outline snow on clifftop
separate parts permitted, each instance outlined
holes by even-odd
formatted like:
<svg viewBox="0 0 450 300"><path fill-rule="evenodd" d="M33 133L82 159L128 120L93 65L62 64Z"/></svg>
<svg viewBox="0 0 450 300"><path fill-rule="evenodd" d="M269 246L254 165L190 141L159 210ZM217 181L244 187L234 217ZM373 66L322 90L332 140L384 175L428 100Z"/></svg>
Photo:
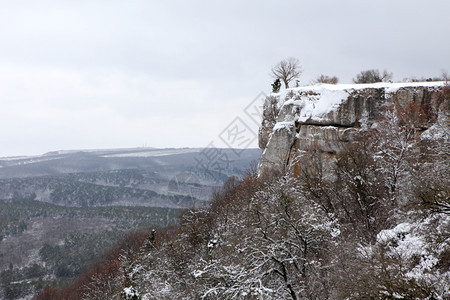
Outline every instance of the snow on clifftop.
<svg viewBox="0 0 450 300"><path fill-rule="evenodd" d="M445 85L445 81L434 81L430 82L407 82L397 83L383 82L364 84L319 84L310 86L291 88L286 91L292 90L294 91L299 90L312 91L319 90L323 88L330 90L358 90L370 88L385 88L387 92L391 93L396 91L401 88L410 87L439 87Z"/></svg>
<svg viewBox="0 0 450 300"><path fill-rule="evenodd" d="M319 84L310 86L291 88L279 93L273 93L272 96L279 97L279 106L293 104L299 108L299 113L296 118L298 122L303 122L307 120L312 120L319 121L331 111L339 106L343 101L347 99L350 93L358 90L369 89L385 89L385 94L391 94L397 92L400 88L429 87L440 87L445 85L445 82L440 81L438 82L423 82L401 83L394 83L384 82L368 84Z"/></svg>

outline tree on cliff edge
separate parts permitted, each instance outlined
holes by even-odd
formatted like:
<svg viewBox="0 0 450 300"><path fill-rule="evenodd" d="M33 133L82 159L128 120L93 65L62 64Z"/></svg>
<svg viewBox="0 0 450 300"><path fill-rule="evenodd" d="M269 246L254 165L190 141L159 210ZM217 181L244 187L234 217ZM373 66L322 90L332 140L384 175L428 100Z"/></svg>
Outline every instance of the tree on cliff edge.
<svg viewBox="0 0 450 300"><path fill-rule="evenodd" d="M355 76L357 77L353 79L353 82L358 84L369 83L386 82L390 80L392 80L393 75L385 69L382 73L377 69L371 69L369 70L361 71L360 73Z"/></svg>
<svg viewBox="0 0 450 300"><path fill-rule="evenodd" d="M271 75L276 79L278 79L282 80L285 85L286 88L289 88L289 82L293 80L294 79L299 78L302 72L299 60L295 58L291 57L290 58L283 60L276 65L272 69Z"/></svg>

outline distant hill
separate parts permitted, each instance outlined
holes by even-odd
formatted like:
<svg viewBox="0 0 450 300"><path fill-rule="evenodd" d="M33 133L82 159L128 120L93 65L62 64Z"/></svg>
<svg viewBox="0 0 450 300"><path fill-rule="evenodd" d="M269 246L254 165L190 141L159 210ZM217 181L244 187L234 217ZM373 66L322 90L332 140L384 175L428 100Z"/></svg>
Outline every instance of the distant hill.
<svg viewBox="0 0 450 300"><path fill-rule="evenodd" d="M243 176L261 154L260 149L242 149L196 148L170 149L138 148L130 149L68 151L56 151L37 156L0 158L0 299L30 299L46 285L64 287L69 284L87 268L93 260L100 258L104 252L126 237L128 232L167 226L178 222L178 216L187 207L206 205L213 190L221 185L230 176Z"/></svg>
<svg viewBox="0 0 450 300"><path fill-rule="evenodd" d="M68 151L56 151L37 156L0 158L0 199L25 198L66 206L108 206L112 205L166 207L189 207L206 201L214 188L221 185L230 176L242 176L253 162L258 161L262 150L256 149L188 148L176 149L136 148L126 149Z"/></svg>

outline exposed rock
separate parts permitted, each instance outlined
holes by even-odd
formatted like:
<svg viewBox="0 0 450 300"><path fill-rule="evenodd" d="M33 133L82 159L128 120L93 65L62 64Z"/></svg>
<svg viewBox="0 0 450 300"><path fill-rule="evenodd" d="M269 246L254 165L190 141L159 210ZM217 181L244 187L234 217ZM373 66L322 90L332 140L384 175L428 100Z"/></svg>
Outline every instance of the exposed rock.
<svg viewBox="0 0 450 300"><path fill-rule="evenodd" d="M302 124L304 125L299 125L300 129L296 137L296 148L303 150L307 150L310 146L315 145L319 146L324 152L331 153L336 153L342 151L345 143L351 142L351 136L355 129L353 128L345 128L333 126L322 126L310 125Z"/></svg>
<svg viewBox="0 0 450 300"><path fill-rule="evenodd" d="M286 123L281 126L274 128L272 133L267 144L271 146L266 147L261 157L258 168L259 170L270 169L274 169L282 171L287 164L290 152L290 148L293 146L295 139L296 132L294 122Z"/></svg>
<svg viewBox="0 0 450 300"><path fill-rule="evenodd" d="M259 129L259 147L264 150L269 140L269 135L271 134L274 127L277 121L279 111L279 107L280 103L278 96L271 95L266 98L263 107L263 114L262 125Z"/></svg>
<svg viewBox="0 0 450 300"><path fill-rule="evenodd" d="M313 145L317 145L323 152L333 154L338 153L344 149L345 145L352 142L352 135L365 121L374 121L382 114L384 107L388 104L394 104L404 107L410 102L422 105L437 115L436 109L433 105L434 96L446 84L443 82L424 82L420 83L388 83L341 85L330 85L326 84L289 89L282 93L273 94L267 97L264 106L262 125L259 130L259 147L264 150L258 168L259 172L269 169L283 172L286 168L290 168L298 155Z"/></svg>

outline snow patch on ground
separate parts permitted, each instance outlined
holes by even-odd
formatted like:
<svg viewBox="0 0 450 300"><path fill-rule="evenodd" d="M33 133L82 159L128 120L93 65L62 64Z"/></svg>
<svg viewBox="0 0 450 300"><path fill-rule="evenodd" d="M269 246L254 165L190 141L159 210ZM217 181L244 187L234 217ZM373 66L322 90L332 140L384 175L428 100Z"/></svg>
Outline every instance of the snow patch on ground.
<svg viewBox="0 0 450 300"><path fill-rule="evenodd" d="M363 84L319 84L311 86L301 87L289 89L294 91L301 90L311 91L318 90L324 88L331 91L348 90L360 90L370 88L378 89L383 88L389 93L393 93L397 91L401 88L412 87L440 87L445 85L447 83L444 81L435 81L431 82L402 82L398 83L384 82L373 83Z"/></svg>
<svg viewBox="0 0 450 300"><path fill-rule="evenodd" d="M293 130L294 125L294 121L290 121L286 122L277 122L274 127L273 130L273 131L277 131L280 130L285 129L289 131L291 131L292 128Z"/></svg>
<svg viewBox="0 0 450 300"><path fill-rule="evenodd" d="M349 94L346 90L340 90L338 89L334 90L328 89L324 87L319 87L321 88L310 90L317 94L308 95L303 93L300 97L300 99L293 102L301 108L300 113L298 116L298 121L303 122L309 119L316 120L321 120L325 116L331 111L337 108L343 101L347 99Z"/></svg>

